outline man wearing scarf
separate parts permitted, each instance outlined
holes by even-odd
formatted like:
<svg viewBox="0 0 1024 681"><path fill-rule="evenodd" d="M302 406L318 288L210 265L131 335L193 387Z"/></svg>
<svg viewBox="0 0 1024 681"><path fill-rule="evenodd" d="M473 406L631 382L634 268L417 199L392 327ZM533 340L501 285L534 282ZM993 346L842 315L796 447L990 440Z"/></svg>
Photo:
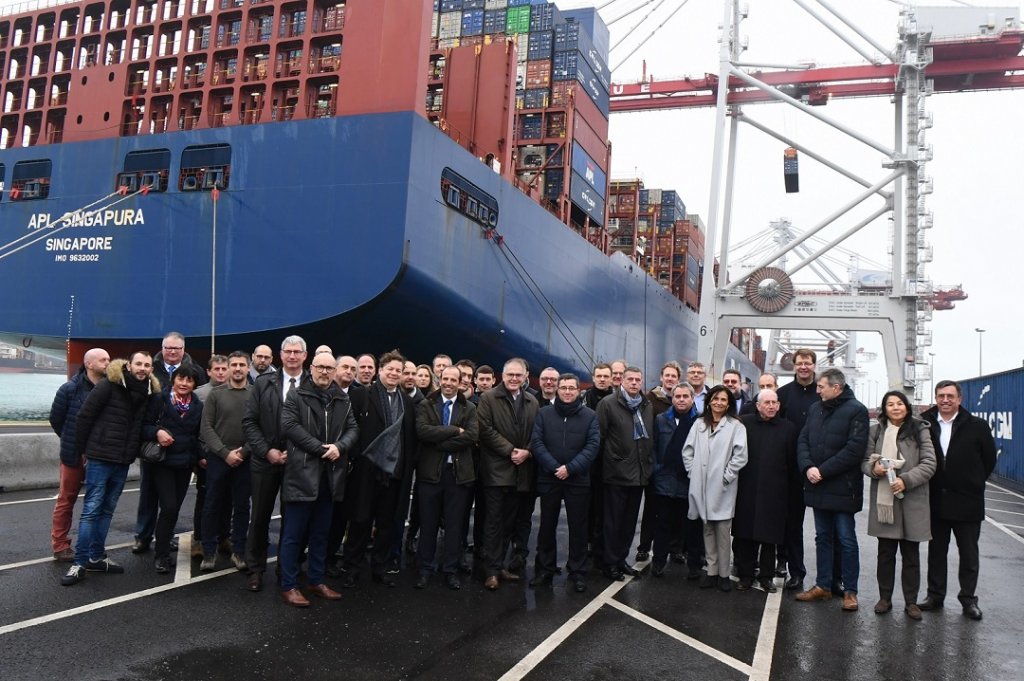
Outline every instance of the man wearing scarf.
<svg viewBox="0 0 1024 681"><path fill-rule="evenodd" d="M66 587L83 581L86 572L124 573L123 567L106 557L105 543L112 517L125 483L130 465L138 455L143 418L150 400L160 400L160 384L152 375L152 359L148 352L135 351L127 361L117 359L109 364L105 378L101 379L89 394L78 413L75 431L75 448L78 454L86 458L85 495L80 521L74 562L60 582Z"/></svg>
<svg viewBox="0 0 1024 681"><path fill-rule="evenodd" d="M556 569L556 536L561 506L564 500L569 534L569 549L567 565L570 581L578 594L586 590L585 575L587 532L587 516L591 465L597 455L600 442L596 413L584 405L580 397L578 376L569 373L558 376L555 401L538 412L531 440L531 449L537 462L538 472L537 486L541 510L534 578L530 586L551 585Z"/></svg>
<svg viewBox="0 0 1024 681"><path fill-rule="evenodd" d="M376 527L370 559L373 580L394 587L399 568L391 550L402 531L408 508L416 457L415 408L409 395L399 387L405 359L396 349L380 357L378 379L367 388L365 404L357 418L359 425L359 444L346 494L346 513L351 521L344 547L345 574L342 583L343 588L354 587L363 566L372 531Z"/></svg>
<svg viewBox="0 0 1024 681"><path fill-rule="evenodd" d="M643 393L643 375L641 369L632 366L625 368L621 388L614 394L601 401L597 410L601 440L601 457L603 468L604 495L603 558L605 576L616 581L622 581L626 575L639 576L638 571L627 565L626 561L635 531L644 487L648 484L654 463L653 442L654 419L652 405Z"/></svg>

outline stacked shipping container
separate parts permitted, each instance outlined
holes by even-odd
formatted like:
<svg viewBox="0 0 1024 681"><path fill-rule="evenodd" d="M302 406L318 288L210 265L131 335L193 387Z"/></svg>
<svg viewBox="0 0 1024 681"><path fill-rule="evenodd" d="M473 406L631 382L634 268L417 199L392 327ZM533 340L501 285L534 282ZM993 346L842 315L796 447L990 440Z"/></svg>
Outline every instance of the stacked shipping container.
<svg viewBox="0 0 1024 681"><path fill-rule="evenodd" d="M607 65L607 30L596 14L583 16L586 24L566 19L553 3L534 0L435 0L433 40L437 50L430 61L433 69L427 97L427 113L439 124L444 116L444 75L445 51L507 38L515 40L517 49L517 71L515 87L515 175L522 189L545 200L553 212L601 248L607 250L605 203L609 162L608 124L610 80ZM590 33L598 30L604 49L597 49ZM441 74L435 69L441 63Z"/></svg>

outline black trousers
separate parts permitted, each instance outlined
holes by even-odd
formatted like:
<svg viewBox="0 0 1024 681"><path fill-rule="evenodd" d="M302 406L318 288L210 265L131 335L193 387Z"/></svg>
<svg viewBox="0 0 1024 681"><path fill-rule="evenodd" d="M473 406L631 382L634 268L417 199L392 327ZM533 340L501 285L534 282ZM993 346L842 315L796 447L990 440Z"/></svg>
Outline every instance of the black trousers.
<svg viewBox="0 0 1024 681"><path fill-rule="evenodd" d="M485 504L484 542L485 576L495 576L506 567L506 560L511 537L514 531L520 497L514 486L488 486L484 488Z"/></svg>
<svg viewBox="0 0 1024 681"><path fill-rule="evenodd" d="M667 562L667 557L681 546L685 548L688 565L699 569L703 561L704 551L702 521L687 519L688 507L688 499L684 497L680 498L658 495L651 495L645 505L649 503L653 507L655 520L653 547L653 562L663 564ZM683 542L679 541L679 536L683 536Z"/></svg>
<svg viewBox="0 0 1024 681"><path fill-rule="evenodd" d="M371 495L370 504L371 513L368 519L358 521L350 518L348 534L344 543L344 560L346 569L357 576L365 561L367 548L373 535L373 548L370 558L371 568L375 574L383 574L387 562L390 556L396 534L396 521L400 511L402 480L391 478L386 486L380 485L366 488L360 492Z"/></svg>
<svg viewBox="0 0 1024 681"><path fill-rule="evenodd" d="M644 489L643 498L643 505L641 519L639 540L637 548L637 552L644 551L650 551L656 534L656 520L658 513L658 506L655 500L655 495L654 485L649 485Z"/></svg>
<svg viewBox="0 0 1024 681"><path fill-rule="evenodd" d="M804 560L803 526L806 510L801 486L798 494L791 494L788 501L786 522L784 552L790 577L802 579L806 576L807 572ZM832 574L842 574L840 570Z"/></svg>
<svg viewBox="0 0 1024 681"><path fill-rule="evenodd" d="M636 529L644 488L640 486L628 486L604 484L604 508L603 557L604 567L608 569L627 566L626 562Z"/></svg>
<svg viewBox="0 0 1024 681"><path fill-rule="evenodd" d="M245 556L250 510L251 483L250 460L246 459L236 467L232 467L214 454L208 457L207 478L207 490L203 513L203 529L202 542L205 555L212 555L217 548L219 521L219 515L225 503L231 503L231 537L234 553Z"/></svg>
<svg viewBox="0 0 1024 681"><path fill-rule="evenodd" d="M774 544L761 543L754 540L734 537L732 547L737 575L740 580L754 580L755 566L760 570L760 579L769 580L774 579L776 551Z"/></svg>
<svg viewBox="0 0 1024 681"><path fill-rule="evenodd" d="M206 493L206 469L198 466L194 469L195 477L195 485L196 493L193 511L193 543L202 540L202 522ZM219 513L219 520L218 539L230 537L231 504L230 499L226 498Z"/></svg>
<svg viewBox="0 0 1024 681"><path fill-rule="evenodd" d="M159 499L155 478L155 470L158 464L140 461L140 472L138 505L136 522L134 535L136 539L148 544L154 535L157 519Z"/></svg>
<svg viewBox="0 0 1024 681"><path fill-rule="evenodd" d="M348 520L348 507L345 502L336 500L333 504L331 523L328 536L326 559L328 566L332 565L334 561L338 556L340 550L347 530Z"/></svg>
<svg viewBox="0 0 1024 681"><path fill-rule="evenodd" d="M928 595L941 602L945 599L947 583L947 556L951 533L955 538L959 553L959 578L960 588L958 599L965 605L977 601L976 593L980 564L979 546L981 522L969 522L947 521L932 515L931 520L932 539L929 543L927 589Z"/></svg>
<svg viewBox="0 0 1024 681"><path fill-rule="evenodd" d="M191 468L173 468L155 463L150 471L151 480L158 500L159 511L155 524L155 557L169 557L171 539L178 517L180 509L187 494L191 473Z"/></svg>
<svg viewBox="0 0 1024 681"><path fill-rule="evenodd" d="M459 531L466 508L472 497L472 485L456 485L453 465L443 464L439 483L418 482L415 496L418 502L419 534L417 561L420 573L437 572L439 567L444 574L456 574L459 567L462 552L463 536ZM440 560L436 560L437 537L441 526L445 528Z"/></svg>
<svg viewBox="0 0 1024 681"><path fill-rule="evenodd" d="M519 556L524 563L529 553L529 541L532 530L532 517L537 504L538 496L537 492L519 492L519 498L513 532L512 540L513 554Z"/></svg>
<svg viewBox="0 0 1024 681"><path fill-rule="evenodd" d="M557 570L557 532L562 505L564 501L569 537L568 558L566 566L570 579L578 579L584 577L586 570L587 522L590 490L588 486L561 484L539 485L540 513L540 522L535 563L535 571L538 576L543 573L554 574Z"/></svg>
<svg viewBox="0 0 1024 681"><path fill-rule="evenodd" d="M591 490L588 523L588 537L591 553L595 563L594 568L603 568L604 542L604 487L601 457L599 455L590 469Z"/></svg>
<svg viewBox="0 0 1024 681"><path fill-rule="evenodd" d="M250 523L248 531L245 559L250 572L264 572L266 567L269 543L269 532L272 515L280 493L284 471L284 465L275 465L269 469L252 469L251 474L251 497L252 501ZM285 503L280 504L282 517L278 533L278 553L280 556L280 544L284 521Z"/></svg>
<svg viewBox="0 0 1024 681"><path fill-rule="evenodd" d="M901 573L901 581L905 604L913 604L917 602L920 586L920 566L919 543L914 541L878 538L878 558L876 575L879 588L880 597L891 601L894 590L897 550L902 554L903 567Z"/></svg>

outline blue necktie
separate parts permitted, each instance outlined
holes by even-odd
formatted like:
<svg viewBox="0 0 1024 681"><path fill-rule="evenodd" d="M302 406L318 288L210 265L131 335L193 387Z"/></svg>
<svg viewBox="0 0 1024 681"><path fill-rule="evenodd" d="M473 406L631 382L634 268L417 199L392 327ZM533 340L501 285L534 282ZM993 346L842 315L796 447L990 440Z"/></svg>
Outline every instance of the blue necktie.
<svg viewBox="0 0 1024 681"><path fill-rule="evenodd" d="M445 400L444 404L443 413L443 425L450 425L450 421L452 404L452 400Z"/></svg>
<svg viewBox="0 0 1024 681"><path fill-rule="evenodd" d="M174 372L175 372L178 367L178 365L173 365L168 367L168 371L169 377L173 377Z"/></svg>

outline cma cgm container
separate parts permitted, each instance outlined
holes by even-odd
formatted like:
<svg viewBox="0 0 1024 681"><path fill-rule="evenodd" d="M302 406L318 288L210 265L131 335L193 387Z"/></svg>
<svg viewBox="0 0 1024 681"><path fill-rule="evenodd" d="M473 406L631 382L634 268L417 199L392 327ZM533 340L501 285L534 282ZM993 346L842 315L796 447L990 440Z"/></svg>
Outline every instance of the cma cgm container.
<svg viewBox="0 0 1024 681"><path fill-rule="evenodd" d="M1014 423L1021 423L1024 416L1024 368L965 380L960 383L963 393L961 406L987 422L992 431L997 451L997 462L994 474L1013 483L1019 489L1024 487L1024 437L1014 438Z"/></svg>
<svg viewBox="0 0 1024 681"><path fill-rule="evenodd" d="M555 43L554 48L556 52L563 52L581 55L586 60L605 89L610 91L611 84L610 73L604 54L596 48L587 34L577 22L566 22L555 27Z"/></svg>

